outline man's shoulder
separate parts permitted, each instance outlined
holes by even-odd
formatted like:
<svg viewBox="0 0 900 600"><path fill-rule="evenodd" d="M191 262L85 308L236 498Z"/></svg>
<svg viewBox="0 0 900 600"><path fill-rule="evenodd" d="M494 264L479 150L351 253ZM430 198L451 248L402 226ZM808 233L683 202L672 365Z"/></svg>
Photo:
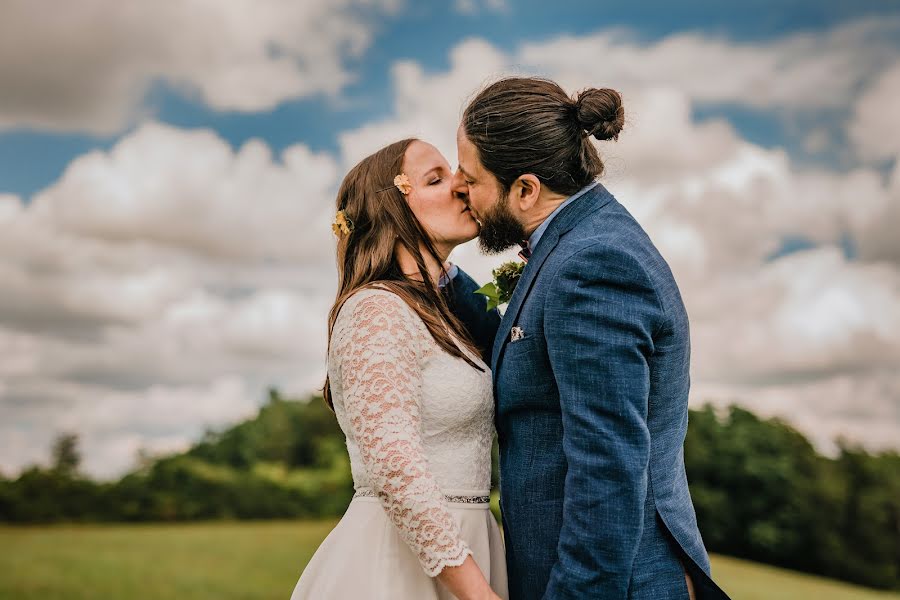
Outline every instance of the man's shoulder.
<svg viewBox="0 0 900 600"><path fill-rule="evenodd" d="M641 279L654 288L674 285L674 277L667 263L647 233L635 219L619 203L613 203L609 208L580 222L562 237L548 260L552 265L551 271L561 273L576 271L587 280L595 277L621 279Z"/></svg>
<svg viewBox="0 0 900 600"><path fill-rule="evenodd" d="M604 271L619 265L646 262L646 256L654 250L652 242L644 235L640 235L642 230L633 230L627 222L618 223L619 227L607 227L612 220L608 219L598 227L592 220L575 227L560 239L557 246L547 259L558 267L567 267L583 269L590 271Z"/></svg>

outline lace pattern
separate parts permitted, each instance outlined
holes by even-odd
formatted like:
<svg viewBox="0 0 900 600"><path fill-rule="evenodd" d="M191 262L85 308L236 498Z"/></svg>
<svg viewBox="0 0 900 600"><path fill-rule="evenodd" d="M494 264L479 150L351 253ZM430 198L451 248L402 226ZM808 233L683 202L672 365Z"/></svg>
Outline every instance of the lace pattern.
<svg viewBox="0 0 900 600"><path fill-rule="evenodd" d="M425 441L427 427L423 423L423 367L438 353L450 359L434 342L421 320L400 297L386 290L369 290L360 291L347 301L338 317L333 334L329 362L337 417L346 434L356 486L370 487L379 499L385 512L419 560L427 575L436 576L447 566L459 566L472 551L461 538L459 528L448 508L447 501L430 463ZM486 453L488 484L490 464L490 428L493 406L488 394L486 411L482 376L475 391L481 408L453 417L487 424L487 443L483 430L474 436L475 452ZM474 435L464 430L455 430L453 436L460 444L459 437ZM467 465L479 473L479 484L483 485L482 466ZM472 384L467 393L473 395Z"/></svg>

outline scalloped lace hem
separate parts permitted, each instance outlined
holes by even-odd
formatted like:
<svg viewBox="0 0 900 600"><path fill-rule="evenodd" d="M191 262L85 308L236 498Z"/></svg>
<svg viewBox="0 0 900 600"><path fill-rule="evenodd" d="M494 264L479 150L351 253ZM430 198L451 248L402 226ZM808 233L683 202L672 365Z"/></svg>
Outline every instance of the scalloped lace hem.
<svg viewBox="0 0 900 600"><path fill-rule="evenodd" d="M445 567L456 567L462 565L468 556L473 556L473 552L467 545L463 545L460 553L457 557L444 558L440 559L435 566L425 569L426 574L432 578L437 576L442 572Z"/></svg>

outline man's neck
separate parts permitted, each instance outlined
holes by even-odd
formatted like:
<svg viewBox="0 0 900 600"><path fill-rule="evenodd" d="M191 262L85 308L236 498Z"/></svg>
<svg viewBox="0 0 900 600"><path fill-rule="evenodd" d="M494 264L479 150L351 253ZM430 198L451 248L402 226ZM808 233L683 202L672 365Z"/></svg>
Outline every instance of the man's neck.
<svg viewBox="0 0 900 600"><path fill-rule="evenodd" d="M546 198L539 198L533 209L533 214L526 215L523 225L526 233L526 238L531 236L540 226L568 197L557 194L548 195Z"/></svg>

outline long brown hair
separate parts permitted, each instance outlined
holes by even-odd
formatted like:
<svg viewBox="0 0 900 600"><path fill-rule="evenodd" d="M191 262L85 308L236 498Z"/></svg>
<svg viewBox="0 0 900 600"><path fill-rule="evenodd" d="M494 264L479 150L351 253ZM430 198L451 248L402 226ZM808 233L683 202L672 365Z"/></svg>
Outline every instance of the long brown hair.
<svg viewBox="0 0 900 600"><path fill-rule="evenodd" d="M338 291L328 319L328 338L329 348L336 319L345 301L359 290L377 285L399 295L422 320L436 343L450 355L461 358L478 370L484 370L457 346L447 329L470 351L477 356L478 352L470 336L460 321L453 315L443 294L430 276L420 248L424 248L438 263L442 262L431 240L409 206L404 196L393 183L394 177L401 173L406 150L417 139L409 138L390 144L359 162L344 178L336 198L336 210L343 212L353 225L351 234L340 234L337 245ZM400 243L415 259L422 281L412 279L404 274L395 255L395 243ZM326 378L322 393L326 403L333 409L329 377Z"/></svg>

